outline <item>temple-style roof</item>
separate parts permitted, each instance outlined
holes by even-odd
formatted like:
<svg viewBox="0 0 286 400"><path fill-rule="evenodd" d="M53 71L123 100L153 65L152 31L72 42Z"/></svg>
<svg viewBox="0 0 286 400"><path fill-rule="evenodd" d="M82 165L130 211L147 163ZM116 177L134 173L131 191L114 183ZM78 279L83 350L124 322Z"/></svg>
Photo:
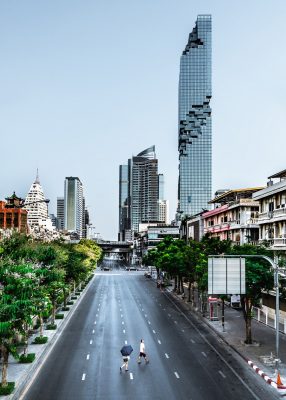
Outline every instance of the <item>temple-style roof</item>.
<svg viewBox="0 0 286 400"><path fill-rule="evenodd" d="M264 189L264 187L256 187L252 188L236 189L230 190L216 197L212 200L207 203L212 204L217 204L215 203L223 204L227 204L227 203L241 199L245 199L249 198L250 199L252 198L252 194L260 190Z"/></svg>
<svg viewBox="0 0 286 400"><path fill-rule="evenodd" d="M5 206L5 208L18 208L23 207L24 203L24 199L18 197L15 193L15 190L12 195L9 197L5 198L5 199L7 202Z"/></svg>

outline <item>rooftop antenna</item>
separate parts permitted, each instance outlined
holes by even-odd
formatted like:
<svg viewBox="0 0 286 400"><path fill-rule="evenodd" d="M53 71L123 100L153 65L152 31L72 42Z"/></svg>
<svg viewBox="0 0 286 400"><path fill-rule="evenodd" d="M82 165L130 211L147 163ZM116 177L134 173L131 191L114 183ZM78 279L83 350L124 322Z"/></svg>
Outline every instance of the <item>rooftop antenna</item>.
<svg viewBox="0 0 286 400"><path fill-rule="evenodd" d="M35 183L40 184L39 178L39 174L38 169L37 167L37 171Z"/></svg>

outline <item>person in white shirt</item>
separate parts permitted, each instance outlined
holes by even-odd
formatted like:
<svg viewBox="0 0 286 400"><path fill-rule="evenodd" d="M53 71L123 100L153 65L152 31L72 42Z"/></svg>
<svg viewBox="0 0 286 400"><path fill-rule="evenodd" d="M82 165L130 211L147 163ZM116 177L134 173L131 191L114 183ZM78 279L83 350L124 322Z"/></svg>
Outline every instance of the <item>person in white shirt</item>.
<svg viewBox="0 0 286 400"><path fill-rule="evenodd" d="M145 361L145 363L148 363L149 361L146 354L145 348L145 344L143 339L141 339L140 346L140 350L138 358L138 362L140 365L141 361L142 356L143 357Z"/></svg>

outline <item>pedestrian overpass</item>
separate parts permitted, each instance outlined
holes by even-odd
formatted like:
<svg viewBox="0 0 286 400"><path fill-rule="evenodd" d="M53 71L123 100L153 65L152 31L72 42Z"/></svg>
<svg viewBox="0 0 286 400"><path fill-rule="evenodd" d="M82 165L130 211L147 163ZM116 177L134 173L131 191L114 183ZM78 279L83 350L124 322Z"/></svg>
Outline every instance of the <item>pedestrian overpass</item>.
<svg viewBox="0 0 286 400"><path fill-rule="evenodd" d="M110 241L100 240L100 239L96 241L98 245L99 246L100 246L103 252L104 256L109 257L116 256L116 255L121 259L129 263L131 259L133 244L132 242L120 241Z"/></svg>

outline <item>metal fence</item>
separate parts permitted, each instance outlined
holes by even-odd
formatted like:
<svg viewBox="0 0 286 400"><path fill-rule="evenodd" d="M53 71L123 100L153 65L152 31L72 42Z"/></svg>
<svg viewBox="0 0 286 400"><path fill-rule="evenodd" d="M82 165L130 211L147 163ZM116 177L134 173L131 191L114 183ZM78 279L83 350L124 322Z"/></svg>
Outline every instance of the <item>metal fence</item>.
<svg viewBox="0 0 286 400"><path fill-rule="evenodd" d="M275 313L271 312L270 314L268 310L265 311L257 307L253 307L252 310L252 317L257 320L257 321L262 323L275 329L276 329L276 324ZM286 334L286 317L279 316L279 331L285 334Z"/></svg>

